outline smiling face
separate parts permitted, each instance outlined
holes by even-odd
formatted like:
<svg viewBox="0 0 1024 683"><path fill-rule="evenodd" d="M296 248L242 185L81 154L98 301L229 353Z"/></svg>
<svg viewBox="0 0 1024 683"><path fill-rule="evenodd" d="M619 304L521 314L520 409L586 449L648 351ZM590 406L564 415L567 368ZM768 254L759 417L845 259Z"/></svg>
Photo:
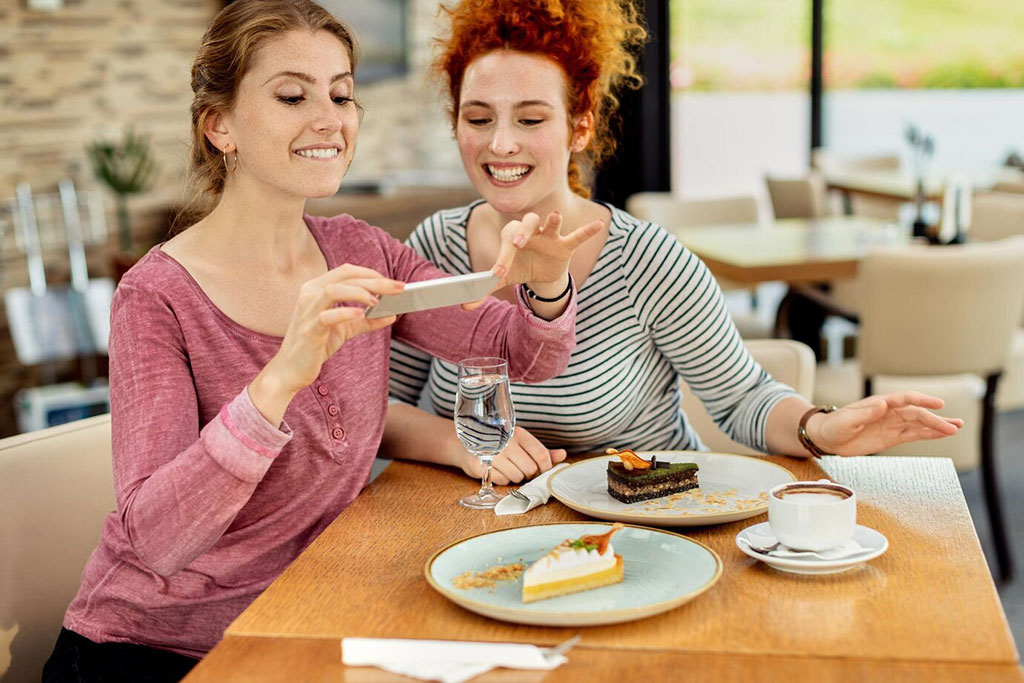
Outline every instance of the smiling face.
<svg viewBox="0 0 1024 683"><path fill-rule="evenodd" d="M584 149L589 138L589 117L570 126L566 95L566 76L559 64L544 56L497 49L474 59L466 69L461 88L456 133L462 161L472 183L484 199L502 215L518 217L531 210L543 215L555 209L563 210L573 195L568 183L568 165L571 153Z"/></svg>
<svg viewBox="0 0 1024 683"><path fill-rule="evenodd" d="M306 198L330 196L336 192L353 156L359 123L358 111L353 100L354 86L350 59L345 47L337 37L325 31L290 31L267 41L258 51L251 67L240 82L234 105L230 111L209 119L206 133L211 142L220 149L238 154L238 164L227 180L225 192L235 187L258 192L263 196L281 195Z"/></svg>

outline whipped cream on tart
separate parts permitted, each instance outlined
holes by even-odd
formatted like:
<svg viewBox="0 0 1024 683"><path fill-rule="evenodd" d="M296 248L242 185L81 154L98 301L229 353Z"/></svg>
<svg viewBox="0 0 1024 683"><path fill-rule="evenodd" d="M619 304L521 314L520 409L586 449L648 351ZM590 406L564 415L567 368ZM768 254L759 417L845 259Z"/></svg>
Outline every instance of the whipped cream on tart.
<svg viewBox="0 0 1024 683"><path fill-rule="evenodd" d="M531 565L523 575L523 602L526 603L596 588L623 581L623 559L615 553L610 540L612 535L624 526L616 522L606 534L594 535L584 535L577 539L567 539Z"/></svg>

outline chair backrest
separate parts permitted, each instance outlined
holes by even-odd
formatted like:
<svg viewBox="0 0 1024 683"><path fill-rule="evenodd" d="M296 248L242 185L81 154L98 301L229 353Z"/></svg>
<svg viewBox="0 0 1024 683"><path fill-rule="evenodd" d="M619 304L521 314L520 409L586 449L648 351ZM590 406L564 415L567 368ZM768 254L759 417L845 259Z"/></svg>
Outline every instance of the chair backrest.
<svg viewBox="0 0 1024 683"><path fill-rule="evenodd" d="M43 664L52 649L68 605L76 593L86 561L97 544L103 519L115 506L111 462L110 415L104 415L0 440L0 678L12 681L39 680Z"/></svg>
<svg viewBox="0 0 1024 683"><path fill-rule="evenodd" d="M797 341L780 339L746 340L745 344L753 357L775 379L788 385L810 401L813 392L815 377L815 357L810 347ZM683 394L682 406L688 420L708 447L715 452L749 454L759 454L759 452L732 440L721 431L707 412L701 402L685 384L681 387Z"/></svg>
<svg viewBox="0 0 1024 683"><path fill-rule="evenodd" d="M948 375L968 372L984 376L1004 368L1012 337L1024 305L1024 237L1014 237L998 242L930 247L888 248L871 251L860 265L860 336L858 344L861 368L866 377L877 375Z"/></svg>
<svg viewBox="0 0 1024 683"><path fill-rule="evenodd" d="M817 218L827 215L827 194L824 180L820 173L813 171L807 176L800 178L782 178L769 175L764 178L776 219L797 218Z"/></svg>
<svg viewBox="0 0 1024 683"><path fill-rule="evenodd" d="M626 211L640 219L650 221L668 228L679 228L744 223L754 223L758 221L758 207L756 199L751 196L740 196L698 200L686 200L678 199L668 192L642 192L630 196L626 201Z"/></svg>
<svg viewBox="0 0 1024 683"><path fill-rule="evenodd" d="M1016 235L1024 235L1024 194L1005 192L981 192L973 195L969 235L970 241L993 241Z"/></svg>

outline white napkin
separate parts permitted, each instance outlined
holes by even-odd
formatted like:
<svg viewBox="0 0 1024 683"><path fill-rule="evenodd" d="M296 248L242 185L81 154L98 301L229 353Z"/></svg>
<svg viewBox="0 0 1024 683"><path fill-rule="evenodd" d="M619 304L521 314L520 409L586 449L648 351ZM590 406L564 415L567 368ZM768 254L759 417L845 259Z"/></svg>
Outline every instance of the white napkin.
<svg viewBox="0 0 1024 683"><path fill-rule="evenodd" d="M522 514L538 506L548 502L550 495L547 485L548 478L553 474L569 464L561 463L522 486L517 490L528 498L529 502L523 501L509 494L497 503L494 509L496 515Z"/></svg>
<svg viewBox="0 0 1024 683"><path fill-rule="evenodd" d="M372 666L422 680L439 681L443 683L460 683L497 667L539 670L552 670L569 660L563 655L546 656L537 646L523 644L398 639L342 638L342 659L345 666Z"/></svg>
<svg viewBox="0 0 1024 683"><path fill-rule="evenodd" d="M837 547L815 552L790 549L782 544L765 554L773 557L786 558L814 557L828 561L842 559L869 550L851 538L841 545ZM777 542L777 538L770 534L763 534L758 532L748 531L744 539L750 546L767 547Z"/></svg>

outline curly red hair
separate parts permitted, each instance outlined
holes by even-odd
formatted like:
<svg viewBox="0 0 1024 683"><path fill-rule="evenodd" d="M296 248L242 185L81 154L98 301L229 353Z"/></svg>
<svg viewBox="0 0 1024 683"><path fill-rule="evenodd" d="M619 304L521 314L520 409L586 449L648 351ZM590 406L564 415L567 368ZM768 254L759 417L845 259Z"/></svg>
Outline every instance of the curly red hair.
<svg viewBox="0 0 1024 683"><path fill-rule="evenodd" d="M497 49L507 49L546 56L560 65L566 74L569 120L575 120L589 112L593 112L595 124L591 141L586 150L572 156L568 169L570 186L578 195L589 197L590 191L582 183L579 161L581 156L595 167L615 150L615 139L611 132L611 121L619 105L616 93L621 87L639 88L642 83L635 55L648 36L631 0L463 0L455 7L441 6L451 23L450 36L437 40L442 50L434 66L447 83L451 104L452 126L456 126L461 86L466 67L477 57Z"/></svg>

